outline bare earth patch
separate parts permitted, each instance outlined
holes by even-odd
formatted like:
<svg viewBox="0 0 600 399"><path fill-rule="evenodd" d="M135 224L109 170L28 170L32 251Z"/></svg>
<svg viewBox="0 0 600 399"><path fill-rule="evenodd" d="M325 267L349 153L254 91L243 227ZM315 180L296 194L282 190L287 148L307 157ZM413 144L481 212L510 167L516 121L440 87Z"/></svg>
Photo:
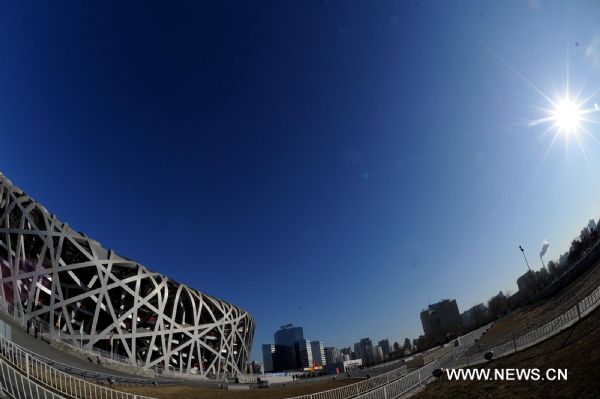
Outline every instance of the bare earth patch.
<svg viewBox="0 0 600 399"><path fill-rule="evenodd" d="M334 380L333 379L322 382L296 384L292 384L281 387L277 387L262 389L253 389L241 391L228 390L224 389L212 389L186 386L142 387L117 387L117 389L135 394L148 396L161 399L236 399L240 398L245 399L280 399L324 391L357 382L355 379L347 379L343 378Z"/></svg>

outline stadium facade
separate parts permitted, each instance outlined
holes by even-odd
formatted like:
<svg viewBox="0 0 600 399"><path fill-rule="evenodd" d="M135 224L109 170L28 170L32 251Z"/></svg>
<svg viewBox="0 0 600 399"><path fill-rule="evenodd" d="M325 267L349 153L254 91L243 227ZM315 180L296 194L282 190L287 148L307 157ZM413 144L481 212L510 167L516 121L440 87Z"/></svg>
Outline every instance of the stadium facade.
<svg viewBox="0 0 600 399"><path fill-rule="evenodd" d="M99 243L72 229L13 184L0 172L0 265L1 269L0 306L24 327L43 326L50 336L83 348L118 355L129 363L147 369L168 367L177 371L212 376L242 373L250 354L255 324L250 314L240 308L186 286L102 247Z"/></svg>

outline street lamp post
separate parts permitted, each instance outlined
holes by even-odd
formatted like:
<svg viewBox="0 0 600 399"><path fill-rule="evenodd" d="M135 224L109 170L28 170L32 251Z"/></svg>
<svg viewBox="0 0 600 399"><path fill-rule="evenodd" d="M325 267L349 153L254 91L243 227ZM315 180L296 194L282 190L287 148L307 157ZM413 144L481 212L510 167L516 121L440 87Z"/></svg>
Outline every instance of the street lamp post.
<svg viewBox="0 0 600 399"><path fill-rule="evenodd" d="M531 272L531 270L526 257L524 251L523 247L520 244L519 248L521 251L523 255L528 268L529 272Z"/></svg>
<svg viewBox="0 0 600 399"><path fill-rule="evenodd" d="M529 272L529 274L533 276L535 288L535 289L536 294L539 290L536 274L532 272L529 265L526 257L524 251L523 247L520 244L519 249L520 249L522 253L528 268Z"/></svg>

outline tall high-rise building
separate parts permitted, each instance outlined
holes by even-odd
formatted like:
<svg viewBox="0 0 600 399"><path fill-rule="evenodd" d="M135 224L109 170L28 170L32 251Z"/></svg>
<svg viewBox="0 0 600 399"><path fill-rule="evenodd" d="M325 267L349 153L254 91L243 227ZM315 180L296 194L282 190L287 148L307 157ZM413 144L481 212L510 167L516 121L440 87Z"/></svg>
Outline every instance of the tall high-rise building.
<svg viewBox="0 0 600 399"><path fill-rule="evenodd" d="M354 350L357 358L362 359L364 365L373 364L375 360L374 355L374 347L370 338L364 338L354 345Z"/></svg>
<svg viewBox="0 0 600 399"><path fill-rule="evenodd" d="M341 349L340 352L343 356L348 356L349 359L354 360L358 358L359 358L356 352L356 343L353 348L349 346Z"/></svg>
<svg viewBox="0 0 600 399"><path fill-rule="evenodd" d="M489 309L482 303L474 306L461 314L461 318L463 323L463 327L467 330L472 330L486 323L487 320L489 320Z"/></svg>
<svg viewBox="0 0 600 399"><path fill-rule="evenodd" d="M283 326L274 333L275 349L274 361L273 363L274 371L294 370L300 367L300 360L298 357L298 350L296 346L296 343L304 340L303 327L294 327L293 324L288 324Z"/></svg>
<svg viewBox="0 0 600 399"><path fill-rule="evenodd" d="M460 335L463 330L462 320L457 305L456 300L451 300L447 299L428 306L428 309L422 311L420 315L425 336L430 344L440 344Z"/></svg>
<svg viewBox="0 0 600 399"><path fill-rule="evenodd" d="M326 364L331 364L336 363L340 361L342 357L342 355L338 349L334 347L327 347L323 349L325 350L324 351L326 362ZM349 348L347 348L349 354Z"/></svg>
<svg viewBox="0 0 600 399"><path fill-rule="evenodd" d="M385 359L389 358L389 356L391 350L388 338L381 340L378 342L378 346L380 346L382 350L384 360Z"/></svg>
<svg viewBox="0 0 600 399"><path fill-rule="evenodd" d="M323 342L321 341L311 341L310 343L312 355L313 363L314 365L322 367L326 365L327 363L325 355L324 346Z"/></svg>
<svg viewBox="0 0 600 399"><path fill-rule="evenodd" d="M274 333L274 345L268 344L263 346L263 355L265 366L268 364L267 359L270 352L272 360L272 370L277 372L291 370L312 368L315 366L323 367L327 364L323 342L319 341L309 341L304 338L303 327L294 327L291 323L283 326Z"/></svg>
<svg viewBox="0 0 600 399"><path fill-rule="evenodd" d="M275 353L275 345L273 344L263 344L262 347L262 351L264 370L266 372L273 372L274 370L273 364L273 360Z"/></svg>
<svg viewBox="0 0 600 399"><path fill-rule="evenodd" d="M376 345L374 353L374 357L375 363L379 363L383 362L384 358L383 352L381 347Z"/></svg>
<svg viewBox="0 0 600 399"><path fill-rule="evenodd" d="M275 345L281 345L293 347L295 343L304 339L303 328L301 327L294 327L293 324L282 325L281 328L274 333L274 339Z"/></svg>
<svg viewBox="0 0 600 399"><path fill-rule="evenodd" d="M295 343L300 369L301 368L305 369L313 367L313 358L312 353L311 342L306 340L302 340Z"/></svg>
<svg viewBox="0 0 600 399"><path fill-rule="evenodd" d="M275 352L273 356L273 370L276 372L291 370L298 368L297 359L297 355L295 346L290 347L283 345L275 345Z"/></svg>

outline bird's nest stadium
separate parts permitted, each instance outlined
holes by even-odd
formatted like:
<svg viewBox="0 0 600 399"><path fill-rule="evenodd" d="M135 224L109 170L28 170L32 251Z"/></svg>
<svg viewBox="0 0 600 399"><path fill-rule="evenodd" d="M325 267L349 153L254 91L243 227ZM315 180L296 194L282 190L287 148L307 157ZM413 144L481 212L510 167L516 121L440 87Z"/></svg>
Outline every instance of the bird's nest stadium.
<svg viewBox="0 0 600 399"><path fill-rule="evenodd" d="M115 354L129 363L146 369L167 368L181 372L210 376L242 373L250 354L255 324L251 315L242 309L188 287L104 248L97 242L60 221L0 173L0 305L13 319L24 327L43 325L50 336L70 343L85 350Z"/></svg>

